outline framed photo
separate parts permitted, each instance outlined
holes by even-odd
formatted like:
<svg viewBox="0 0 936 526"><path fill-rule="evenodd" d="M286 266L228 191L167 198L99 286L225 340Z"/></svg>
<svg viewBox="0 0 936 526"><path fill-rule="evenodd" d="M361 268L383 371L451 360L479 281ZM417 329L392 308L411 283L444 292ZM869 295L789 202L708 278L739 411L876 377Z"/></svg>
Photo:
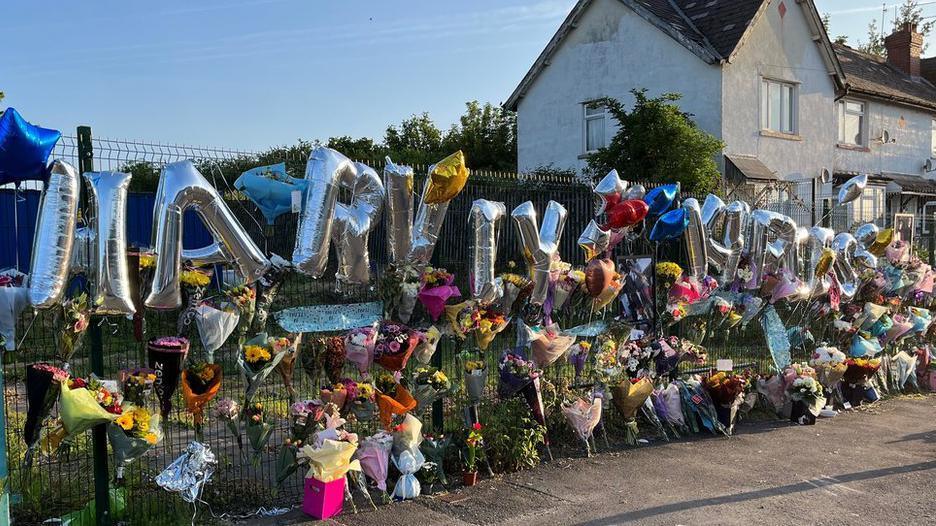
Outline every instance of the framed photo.
<svg viewBox="0 0 936 526"><path fill-rule="evenodd" d="M654 258L649 255L628 255L626 256L618 256L617 261L618 271L622 277L624 285L619 295L619 300L622 305L622 320L634 323L637 327L644 326L649 328L655 325L656 312L655 301Z"/></svg>
<svg viewBox="0 0 936 526"><path fill-rule="evenodd" d="M907 213L896 213L894 216L894 231L896 239L904 241L909 245L913 246L914 228L914 215Z"/></svg>

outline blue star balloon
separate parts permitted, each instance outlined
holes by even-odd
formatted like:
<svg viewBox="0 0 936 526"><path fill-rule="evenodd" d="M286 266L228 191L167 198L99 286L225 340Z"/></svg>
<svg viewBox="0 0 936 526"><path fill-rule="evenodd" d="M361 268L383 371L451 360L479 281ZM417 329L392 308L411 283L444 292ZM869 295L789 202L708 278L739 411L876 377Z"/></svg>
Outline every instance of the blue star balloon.
<svg viewBox="0 0 936 526"><path fill-rule="evenodd" d="M675 200L679 190L679 184L668 184L652 189L646 193L644 200L647 204L649 209L648 214L658 216L669 210Z"/></svg>
<svg viewBox="0 0 936 526"><path fill-rule="evenodd" d="M688 226L689 222L689 216L685 208L681 207L664 214L657 221L654 225L649 237L650 241L664 241L674 239L682 235Z"/></svg>
<svg viewBox="0 0 936 526"><path fill-rule="evenodd" d="M47 165L48 159L56 143L62 135L59 131L39 127L25 121L15 109L10 107L0 115L0 184L13 183L28 180L45 180L47 173Z"/></svg>
<svg viewBox="0 0 936 526"><path fill-rule="evenodd" d="M307 180L292 178L286 174L285 162L274 165L258 167L244 172L234 183L235 188L245 193L257 206L265 218L268 224L273 224L277 217L292 210L293 192L299 192L299 199L304 201Z"/></svg>

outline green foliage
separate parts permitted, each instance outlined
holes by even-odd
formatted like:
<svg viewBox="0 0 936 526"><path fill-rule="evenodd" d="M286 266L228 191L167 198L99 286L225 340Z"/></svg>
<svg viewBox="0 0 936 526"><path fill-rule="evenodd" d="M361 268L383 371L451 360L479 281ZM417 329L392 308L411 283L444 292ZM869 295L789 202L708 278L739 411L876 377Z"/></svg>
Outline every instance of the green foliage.
<svg viewBox="0 0 936 526"><path fill-rule="evenodd" d="M459 149L465 153L470 168L482 170L516 170L516 117L514 113L488 103L482 105L476 101L466 102L466 113L446 133L439 129L428 113L414 115L397 125L389 125L381 143L366 137L337 136L329 138L324 144L355 160L381 166L385 157L390 156L394 162L425 167L440 160ZM228 190L240 174L251 168L285 162L287 173L296 178L303 178L307 160L314 143L300 139L296 144L289 146L276 146L256 155L247 155L224 159L202 159L195 162L199 171L222 191ZM160 164L146 161L130 161L119 169L134 175L129 190L139 192L154 192L158 184Z"/></svg>
<svg viewBox="0 0 936 526"><path fill-rule="evenodd" d="M715 189L721 176L715 158L725 145L720 140L696 127L689 114L682 112L676 102L682 97L678 94L668 93L655 98L648 98L645 89L631 91L635 98L634 108L629 112L618 100L608 99L602 101L620 128L609 144L588 158L589 169L599 175L616 168L627 179L657 182L680 182L684 191L704 193Z"/></svg>
<svg viewBox="0 0 936 526"><path fill-rule="evenodd" d="M877 20L872 20L868 25L868 41L864 43L859 41L857 49L862 52L880 57L884 57L886 54L886 49L884 43L884 37L877 25Z"/></svg>
<svg viewBox="0 0 936 526"><path fill-rule="evenodd" d="M893 31L901 30L905 24L909 23L916 26L918 32L922 34L924 38L930 34L936 22L929 16L924 16L923 10L918 0L904 0L904 3L899 7L897 15L893 22ZM924 51L926 46L924 44Z"/></svg>
<svg viewBox="0 0 936 526"><path fill-rule="evenodd" d="M546 429L532 419L530 408L521 398L515 397L506 400L498 400L488 399L483 403L480 414L485 416L485 434L486 454L493 469L498 472L512 472L537 466L540 461L539 446L544 444Z"/></svg>
<svg viewBox="0 0 936 526"><path fill-rule="evenodd" d="M466 104L466 112L460 119L459 124L454 125L445 136L442 147L446 154L461 149L464 153L474 169L504 170L516 170L517 143L516 138L516 114L487 102L483 106L477 101L471 101Z"/></svg>

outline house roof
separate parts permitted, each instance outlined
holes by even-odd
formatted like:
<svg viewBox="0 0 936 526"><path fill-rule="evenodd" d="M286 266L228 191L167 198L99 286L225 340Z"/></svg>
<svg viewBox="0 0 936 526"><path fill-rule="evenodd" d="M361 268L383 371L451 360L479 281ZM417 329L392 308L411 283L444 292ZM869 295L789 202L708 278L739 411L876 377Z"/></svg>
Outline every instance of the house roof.
<svg viewBox="0 0 936 526"><path fill-rule="evenodd" d="M741 46L750 29L763 11L771 4L771 0L617 0L681 44L709 64L729 62ZM505 104L508 109L516 111L519 101L544 67L548 66L550 59L564 39L575 27L593 0L578 0L565 20L511 95ZM821 22L813 0L794 0L786 2L791 9L795 3L804 7L813 25L819 29L827 63L836 74L836 81L841 86L842 72Z"/></svg>
<svg viewBox="0 0 936 526"><path fill-rule="evenodd" d="M843 45L835 44L834 48L846 76L846 83L850 91L936 111L936 87L925 79L913 77L887 63L886 59L865 53Z"/></svg>

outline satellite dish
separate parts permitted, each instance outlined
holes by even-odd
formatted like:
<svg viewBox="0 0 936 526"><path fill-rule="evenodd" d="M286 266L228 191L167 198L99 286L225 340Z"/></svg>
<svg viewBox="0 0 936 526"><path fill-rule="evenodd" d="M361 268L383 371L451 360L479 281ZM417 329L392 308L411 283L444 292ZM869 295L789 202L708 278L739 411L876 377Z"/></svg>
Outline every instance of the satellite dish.
<svg viewBox="0 0 936 526"><path fill-rule="evenodd" d="M892 138L890 133L887 129L882 130L882 131L880 139L879 139L882 144L887 144L896 142L896 139Z"/></svg>
<svg viewBox="0 0 936 526"><path fill-rule="evenodd" d="M930 158L925 160L924 167L924 171L927 173L931 172L936 171L936 161L933 160L935 159Z"/></svg>
<svg viewBox="0 0 936 526"><path fill-rule="evenodd" d="M832 175L830 171L826 168L822 168L821 171L820 175L820 179L821 183L826 184L830 183L832 180Z"/></svg>

